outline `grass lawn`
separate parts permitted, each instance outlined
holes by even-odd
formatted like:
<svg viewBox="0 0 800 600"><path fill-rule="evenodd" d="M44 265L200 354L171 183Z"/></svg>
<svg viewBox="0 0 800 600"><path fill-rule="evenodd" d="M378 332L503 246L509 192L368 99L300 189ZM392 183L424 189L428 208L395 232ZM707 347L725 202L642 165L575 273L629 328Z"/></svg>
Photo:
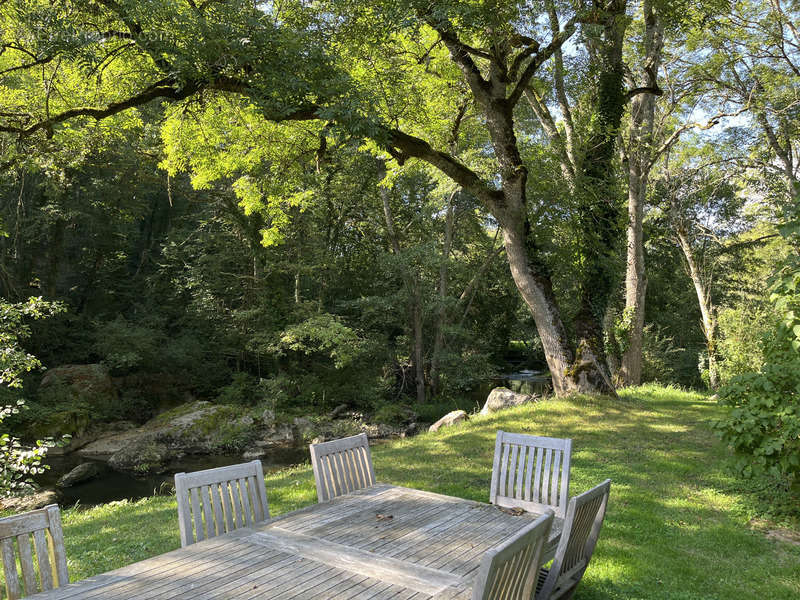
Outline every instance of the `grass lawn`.
<svg viewBox="0 0 800 600"><path fill-rule="evenodd" d="M738 483L724 471L725 450L710 431L709 422L719 413L716 404L699 394L651 386L624 391L619 400L583 397L547 401L473 419L465 425L373 447L373 457L378 480L487 502L496 429L573 439L572 494L579 493L608 477L613 479L609 509L594 557L577 594L577 599L800 599L800 545L774 540L748 524L760 512L755 495L739 491ZM73 580L115 568L179 547L175 497L155 497L135 502L117 502L89 509L67 509L64 518L70 574ZM266 479L272 514L282 513L317 501L310 464L277 473Z"/></svg>

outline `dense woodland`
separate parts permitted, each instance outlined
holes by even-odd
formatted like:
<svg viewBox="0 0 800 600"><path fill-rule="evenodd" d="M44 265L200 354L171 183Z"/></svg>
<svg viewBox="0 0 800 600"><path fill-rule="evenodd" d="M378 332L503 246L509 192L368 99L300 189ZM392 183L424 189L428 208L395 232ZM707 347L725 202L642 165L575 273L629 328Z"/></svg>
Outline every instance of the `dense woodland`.
<svg viewBox="0 0 800 600"><path fill-rule="evenodd" d="M309 414L341 405L390 418L404 407L438 416L430 407L466 405L471 391L514 366L550 371L554 393L603 393L649 381L719 391L733 411L719 431L744 455L741 470L768 469L790 479L800 470L798 187L800 167L800 4L795 0L645 0L501 2L175 0L7 0L0 3L0 287L3 299L4 382L24 384L4 390L9 404L24 396L28 409L8 418L18 434L55 414L65 429L124 419L140 422L187 397ZM45 366L103 363L122 390L119 403L99 407L65 395L37 393L41 369L26 370L34 356Z"/></svg>

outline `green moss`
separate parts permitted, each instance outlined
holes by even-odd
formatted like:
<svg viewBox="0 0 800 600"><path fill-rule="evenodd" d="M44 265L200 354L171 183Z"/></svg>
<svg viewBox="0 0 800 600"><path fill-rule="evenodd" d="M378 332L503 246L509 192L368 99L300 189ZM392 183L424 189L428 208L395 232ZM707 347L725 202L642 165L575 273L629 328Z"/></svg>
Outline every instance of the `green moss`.
<svg viewBox="0 0 800 600"><path fill-rule="evenodd" d="M191 403L182 404L169 410L163 412L157 415L152 421L153 424L165 424L174 419L214 405L204 402L195 402Z"/></svg>

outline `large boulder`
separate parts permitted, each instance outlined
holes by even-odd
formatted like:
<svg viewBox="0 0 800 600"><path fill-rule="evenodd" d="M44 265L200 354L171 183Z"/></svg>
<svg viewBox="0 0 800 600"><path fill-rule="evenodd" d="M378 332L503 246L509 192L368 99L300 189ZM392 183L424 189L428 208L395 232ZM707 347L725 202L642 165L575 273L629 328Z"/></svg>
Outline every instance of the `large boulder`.
<svg viewBox="0 0 800 600"><path fill-rule="evenodd" d="M67 365L51 368L46 371L40 383L40 390L46 390L55 386L64 386L77 395L95 398L101 397L109 401L117 399L117 391L107 368L101 364L84 364L82 365Z"/></svg>
<svg viewBox="0 0 800 600"><path fill-rule="evenodd" d="M205 454L229 449L245 443L255 435L255 422L253 418L242 414L241 408L225 405L216 405L202 400L179 406L156 417L137 429L114 433L104 436L82 448L78 453L86 456L109 457L109 463L115 468L143 473L163 471L172 460L187 454Z"/></svg>
<svg viewBox="0 0 800 600"><path fill-rule="evenodd" d="M456 410L446 414L436 422L429 427L429 431L433 432L437 431L441 428L451 426L457 423L465 421L467 418L467 413L463 410Z"/></svg>
<svg viewBox="0 0 800 600"><path fill-rule="evenodd" d="M87 462L79 465L74 468L68 473L62 476L58 481L56 485L61 488L70 487L83 482L88 481L97 477L101 474L102 470L101 466L96 463L91 462Z"/></svg>
<svg viewBox="0 0 800 600"><path fill-rule="evenodd" d="M483 415L491 414L500 410L517 406L537 400L539 398L534 395L518 393L504 387L499 387L492 390L480 412Z"/></svg>

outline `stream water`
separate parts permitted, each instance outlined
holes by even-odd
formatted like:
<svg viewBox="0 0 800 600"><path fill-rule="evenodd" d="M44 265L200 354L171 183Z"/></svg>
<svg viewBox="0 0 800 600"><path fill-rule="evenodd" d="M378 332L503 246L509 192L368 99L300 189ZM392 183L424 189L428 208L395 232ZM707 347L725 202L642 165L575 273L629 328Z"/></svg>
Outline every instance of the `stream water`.
<svg viewBox="0 0 800 600"><path fill-rule="evenodd" d="M475 406L482 407L490 391L496 387L505 387L517 393L540 395L548 394L553 389L550 375L547 371L527 370L523 369L518 371L499 375L478 386L471 392L470 397Z"/></svg>
<svg viewBox="0 0 800 600"><path fill-rule="evenodd" d="M50 457L46 461L50 468L36 478L37 484L47 489L54 489L59 478L80 464L93 461L101 468L101 474L94 479L65 488L59 488L59 503L63 506L70 506L79 503L83 505L94 505L122 499L137 499L150 496L171 493L174 487L173 478L174 474L224 466L244 462L240 454L228 454L187 456L169 465L164 474L137 476L132 473L114 470L102 461L91 460L76 454ZM303 463L309 459L308 448L279 448L274 450L266 457L261 459L265 474L287 466Z"/></svg>
<svg viewBox="0 0 800 600"><path fill-rule="evenodd" d="M169 465L164 474L139 476L132 473L116 471L102 461L94 461L76 454L69 455L49 457L46 462L51 468L36 478L37 483L44 489L54 489L59 478L80 464L87 462L97 463L102 473L94 479L66 488L59 489L60 497L59 501L62 506L70 506L79 503L83 505L94 505L122 499L137 499L158 494L169 494L173 489L173 474L184 471L188 472L244 462L240 454L230 454L187 456ZM521 370L516 372L501 375L477 387L468 397L477 409L483 405L489 392L495 387L503 386L520 393L533 394L544 394L550 391L550 376L545 371ZM307 447L274 449L267 457L261 459L265 472L272 472L287 466L303 463L309 460Z"/></svg>

